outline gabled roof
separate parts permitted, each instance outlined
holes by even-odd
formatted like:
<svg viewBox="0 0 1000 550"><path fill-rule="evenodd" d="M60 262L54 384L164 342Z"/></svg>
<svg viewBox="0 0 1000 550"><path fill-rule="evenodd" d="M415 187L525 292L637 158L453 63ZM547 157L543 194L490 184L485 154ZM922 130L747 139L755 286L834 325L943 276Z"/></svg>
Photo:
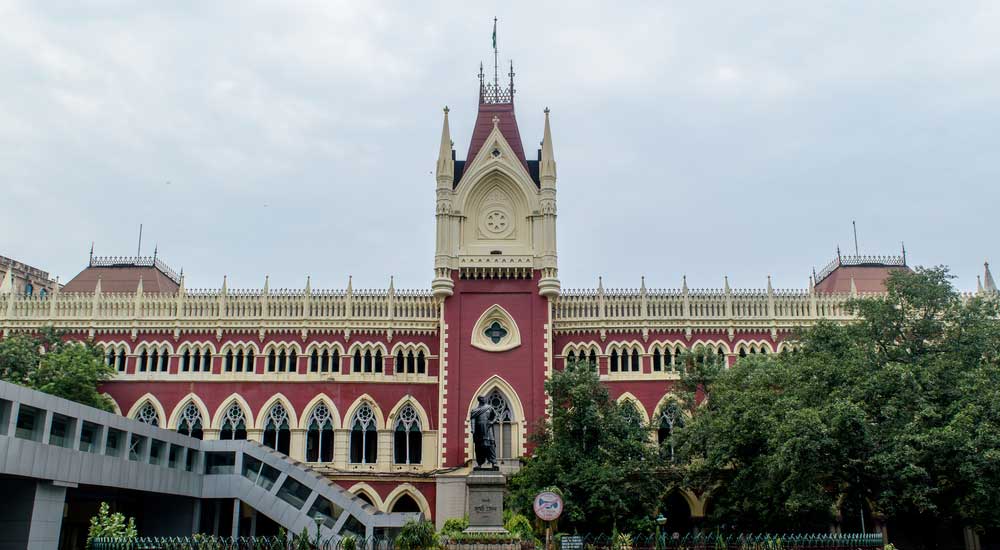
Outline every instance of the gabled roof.
<svg viewBox="0 0 1000 550"><path fill-rule="evenodd" d="M499 118L498 128L526 170L530 173L514 112L513 103L480 103L476 121L473 131L469 149L466 160L471 161L477 155L484 145L494 126L493 121L494 117Z"/></svg>

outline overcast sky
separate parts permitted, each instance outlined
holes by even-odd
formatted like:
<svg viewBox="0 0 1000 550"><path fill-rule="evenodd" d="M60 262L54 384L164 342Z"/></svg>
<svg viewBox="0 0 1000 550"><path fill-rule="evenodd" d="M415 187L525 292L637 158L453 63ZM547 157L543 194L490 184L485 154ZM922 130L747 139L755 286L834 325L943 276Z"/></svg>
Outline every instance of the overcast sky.
<svg viewBox="0 0 1000 550"><path fill-rule="evenodd" d="M273 287L302 287L310 274L314 288L342 288L353 273L356 288L385 287L393 274L398 288L430 288L434 248L434 171L443 105L451 107L452 134L460 159L465 155L476 112L478 63L492 61L490 38L493 15L499 16L500 59L516 63L516 111L525 148L533 156L541 135L542 109L549 106L559 177L559 263L563 287L623 286L678 287L685 273L691 287L720 287L727 273L733 287L763 287L771 273L776 287L806 287L811 268L823 268L838 246L853 252L851 219L857 219L861 253L896 254L905 240L911 265L948 264L962 289L973 289L985 258L1000 259L996 217L1000 198L1000 2L799 2L518 2L220 2L0 1L0 252L68 279L84 267L92 240L98 255L135 254L139 224L144 223L143 253L158 245L161 258L187 274L188 287L218 287L226 274L232 287L260 287L269 273Z"/></svg>

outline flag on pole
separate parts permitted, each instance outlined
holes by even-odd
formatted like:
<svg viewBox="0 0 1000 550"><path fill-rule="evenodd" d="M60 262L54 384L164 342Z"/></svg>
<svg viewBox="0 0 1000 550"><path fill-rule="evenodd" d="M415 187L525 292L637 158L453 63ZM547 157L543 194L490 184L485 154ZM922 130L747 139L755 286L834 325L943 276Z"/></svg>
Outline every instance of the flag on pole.
<svg viewBox="0 0 1000 550"><path fill-rule="evenodd" d="M497 18L494 19L494 24L492 38L493 48L496 49L497 47Z"/></svg>

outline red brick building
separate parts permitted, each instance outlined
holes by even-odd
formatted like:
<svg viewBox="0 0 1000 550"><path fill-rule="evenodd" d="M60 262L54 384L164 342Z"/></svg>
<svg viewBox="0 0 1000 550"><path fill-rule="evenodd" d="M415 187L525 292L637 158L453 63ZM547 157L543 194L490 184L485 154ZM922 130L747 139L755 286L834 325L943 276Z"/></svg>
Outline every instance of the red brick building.
<svg viewBox="0 0 1000 550"><path fill-rule="evenodd" d="M547 410L543 381L573 357L593 361L616 398L630 400L651 428L651 439L668 436L675 423L671 389L679 375L674 364L678 353L702 344L734 365L741 355L782 352L793 328L823 319L848 319L842 301L852 294L880 291L887 272L905 267L905 258L840 257L806 288L793 290L720 288L711 290L650 288L562 290L559 281L556 235L557 170L547 109L541 148L531 159L525 153L515 116L513 74L508 85L495 85L481 79L477 117L465 160L456 160L445 108L436 177L437 225L433 280L428 290L353 290L318 290L230 289L194 292L158 258L92 258L89 266L63 288L43 297L7 291L0 304L0 325L6 334L53 325L99 343L119 375L104 388L124 415L206 438L251 438L305 462L385 511L421 511L438 522L465 513L465 481L472 455L468 416L477 396L486 396L498 411L497 440L504 471L512 472L529 449L528 435ZM703 496L683 492L676 497L694 518L705 513Z"/></svg>

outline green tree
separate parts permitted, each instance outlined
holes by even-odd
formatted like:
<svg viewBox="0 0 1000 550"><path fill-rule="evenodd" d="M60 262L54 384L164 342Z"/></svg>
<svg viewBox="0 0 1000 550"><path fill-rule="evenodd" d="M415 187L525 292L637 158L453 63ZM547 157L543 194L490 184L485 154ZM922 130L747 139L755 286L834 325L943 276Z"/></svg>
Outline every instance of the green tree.
<svg viewBox="0 0 1000 550"><path fill-rule="evenodd" d="M0 379L108 411L114 410L110 401L98 392L99 385L114 376L114 369L104 363L101 351L91 342L65 342L59 332L49 328L37 334L16 334L0 340Z"/></svg>
<svg viewBox="0 0 1000 550"><path fill-rule="evenodd" d="M649 444L649 432L612 399L592 366L585 361L568 364L564 371L558 371L544 384L551 401L548 420L536 427L533 436L534 452L510 481L512 509L531 515L533 497L544 488L556 486L564 493L565 509L559 523L564 531L609 532L615 524L622 529L633 529L638 519L649 515L663 487L662 476L651 475L658 463L656 448Z"/></svg>
<svg viewBox="0 0 1000 550"><path fill-rule="evenodd" d="M886 295L851 301L848 306L858 317L850 324L821 323L801 333L796 352L744 358L706 385L711 397L679 435L687 484L711 490L714 521L756 529L824 528L845 503L869 503L879 512L891 517L916 516L927 526L950 522L984 526L1000 526L1000 498L994 488L1000 484L1000 368L1000 332L997 303L989 297L962 298L952 289L945 268L895 272L888 278Z"/></svg>
<svg viewBox="0 0 1000 550"><path fill-rule="evenodd" d="M127 522L124 515L120 513L110 513L110 507L107 502L102 502L99 507L98 515L91 518L86 545L91 549L93 539L98 538L113 538L123 540L132 540L138 537L137 531L134 518L128 518Z"/></svg>

